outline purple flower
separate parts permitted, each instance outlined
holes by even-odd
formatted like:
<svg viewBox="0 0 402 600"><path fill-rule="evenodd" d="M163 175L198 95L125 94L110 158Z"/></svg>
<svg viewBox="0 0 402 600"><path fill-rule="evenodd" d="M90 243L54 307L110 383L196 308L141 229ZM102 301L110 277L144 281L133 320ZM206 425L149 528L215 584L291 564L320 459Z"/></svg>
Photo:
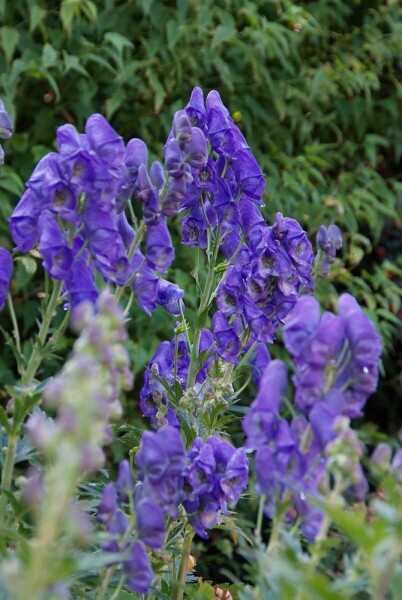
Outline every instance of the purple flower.
<svg viewBox="0 0 402 600"><path fill-rule="evenodd" d="M250 358L249 364L253 374L253 380L256 385L259 385L262 375L271 359L270 354L267 348L266 344L258 343L254 349ZM246 351L250 348L246 347L244 351Z"/></svg>
<svg viewBox="0 0 402 600"><path fill-rule="evenodd" d="M193 127L191 130L191 140L183 146L187 162L192 168L200 171L205 168L208 158L208 154L207 141L202 130L197 127Z"/></svg>
<svg viewBox="0 0 402 600"><path fill-rule="evenodd" d="M87 265L83 256L78 258L74 259L70 267L69 276L65 283L68 294L70 306L74 307L84 300L88 300L93 303L95 302L98 296L98 291L96 287L93 272Z"/></svg>
<svg viewBox="0 0 402 600"><path fill-rule="evenodd" d="M38 235L38 220L41 210L40 201L34 191L27 189L21 198L8 221L9 221L11 234L17 249L21 252L27 252L33 248L37 241Z"/></svg>
<svg viewBox="0 0 402 600"><path fill-rule="evenodd" d="M7 295L9 291L10 284L13 271L13 262L12 257L9 251L5 249L0 247L0 310L2 310L6 301Z"/></svg>
<svg viewBox="0 0 402 600"><path fill-rule="evenodd" d="M125 165L126 165L129 175L128 179L131 184L136 184L140 165L144 165L146 167L148 160L148 150L146 144L141 139L137 138L132 138L128 143L126 149Z"/></svg>
<svg viewBox="0 0 402 600"><path fill-rule="evenodd" d="M322 254L321 262L319 266L321 275L325 277L328 276L330 269L330 265L335 261L336 253L342 246L342 236L340 230L335 224L331 224L328 229L323 225L321 225L317 233L316 239L316 243Z"/></svg>
<svg viewBox="0 0 402 600"><path fill-rule="evenodd" d="M314 332L317 328L321 317L320 310L320 306L316 299L312 296L303 296L296 304L294 309L290 313L285 322L284 333L284 337L287 350L296 358L300 356L303 350L304 344Z"/></svg>
<svg viewBox="0 0 402 600"><path fill-rule="evenodd" d="M137 301L142 310L149 316L151 316L151 311L156 309L157 305L157 300L160 280L154 273L145 263L145 258L139 250L137 250L133 258L131 265L131 269L136 273L134 279L131 284L131 287L136 296Z"/></svg>
<svg viewBox="0 0 402 600"><path fill-rule="evenodd" d="M99 158L107 165L111 167L117 166L124 160L125 154L125 149L123 139L113 129L106 119L101 114L93 114L86 120L85 133L91 149L95 151Z"/></svg>
<svg viewBox="0 0 402 600"><path fill-rule="evenodd" d="M102 543L101 549L105 552L112 553L117 553L123 550L121 539L125 534L127 530L128 526L127 518L123 512L118 507L111 517L112 518L108 521L106 530L110 537L106 542Z"/></svg>
<svg viewBox="0 0 402 600"><path fill-rule="evenodd" d="M152 225L147 229L146 242L146 254L147 264L152 268L162 273L166 273L167 269L172 263L174 259L174 250L170 234L165 217L161 217L157 223Z"/></svg>
<svg viewBox="0 0 402 600"><path fill-rule="evenodd" d="M214 483L212 476L214 474L216 466L213 449L211 445L205 443L201 448L188 470L187 476L187 480L190 484L192 488L192 492L197 495L208 493L212 490Z"/></svg>
<svg viewBox="0 0 402 600"><path fill-rule="evenodd" d="M135 506L137 521L137 529L140 539L151 548L162 548L165 535L165 526L162 509L160 507L155 501L144 497Z"/></svg>
<svg viewBox="0 0 402 600"><path fill-rule="evenodd" d="M191 94L190 100L185 109L185 110L189 117L192 125L202 128L204 127L206 114L205 106L204 101L203 92L200 87L195 87Z"/></svg>
<svg viewBox="0 0 402 600"><path fill-rule="evenodd" d="M60 228L56 219L49 210L45 210L41 214L38 221L39 241L38 249L43 259L44 268L48 271L50 275L56 279L64 280L68 278L73 260L73 254Z"/></svg>
<svg viewBox="0 0 402 600"><path fill-rule="evenodd" d="M327 312L320 316L318 301L311 297L303 297L287 320L284 330L285 345L295 358L296 366L294 381L296 388L296 404L304 411L308 412L317 402L328 401L328 393L342 392L345 403L339 413L351 417L358 416L369 394L375 390L378 378L378 367L381 350L381 341L371 322L363 312L353 297L344 293L338 300L338 315Z"/></svg>
<svg viewBox="0 0 402 600"><path fill-rule="evenodd" d="M385 443L379 443L375 448L370 458L372 463L376 465L382 469L386 469L390 467L391 460L392 454L392 450L389 444Z"/></svg>
<svg viewBox="0 0 402 600"><path fill-rule="evenodd" d="M225 316L219 311L214 314L212 321L212 324L214 335L216 342L216 347L218 355L226 361L235 364L238 362L238 357L241 347L240 341L233 327L228 322Z"/></svg>
<svg viewBox="0 0 402 600"><path fill-rule="evenodd" d="M154 575L144 545L139 540L132 545L128 559L124 561L123 566L127 584L132 591L138 594L147 594L154 579Z"/></svg>
<svg viewBox="0 0 402 600"><path fill-rule="evenodd" d="M249 448L259 448L266 443L270 442L275 433L278 420L280 407L287 388L287 369L285 363L279 360L272 360L267 365L259 383L258 393L242 423L243 430L247 436L247 442L246 446Z"/></svg>
<svg viewBox="0 0 402 600"><path fill-rule="evenodd" d="M173 120L172 135L182 147L191 142L192 138L192 129L191 122L185 110L178 110L174 115Z"/></svg>
<svg viewBox="0 0 402 600"><path fill-rule="evenodd" d="M131 470L130 463L126 460L120 461L118 472L118 477L116 483L116 489L119 500L123 502L128 502L130 496L132 496L134 491L134 485L135 485Z"/></svg>
<svg viewBox="0 0 402 600"><path fill-rule="evenodd" d="M10 118L5 108L4 102L0 99L0 139L4 140L9 139L12 135L12 126Z"/></svg>
<svg viewBox="0 0 402 600"><path fill-rule="evenodd" d="M245 288L240 271L237 267L233 266L228 269L228 270L222 283L219 287L217 298L217 305L222 314L227 317L233 314L242 314L242 308L241 299L244 294Z"/></svg>
<svg viewBox="0 0 402 600"><path fill-rule="evenodd" d="M204 444L202 438L196 438L188 452L188 464L185 474L183 504L187 512L191 525L200 537L208 538L207 529L222 521L222 513L227 513L227 505L236 503L242 491L246 488L248 480L248 465L243 449L237 450L229 443L216 436L210 436Z"/></svg>
<svg viewBox="0 0 402 600"><path fill-rule="evenodd" d="M3 140L9 139L12 135L12 126L10 118L5 108L4 104L2 100L0 100L0 139L5 139ZM0 166L4 164L4 152L0 144Z"/></svg>
<svg viewBox="0 0 402 600"><path fill-rule="evenodd" d="M171 314L177 316L181 314L181 312L184 308L184 304L182 300L184 296L184 291L176 285L163 279L159 281L158 291L157 295L156 302Z"/></svg>
<svg viewBox="0 0 402 600"><path fill-rule="evenodd" d="M240 448L232 455L226 466L225 474L220 481L220 486L226 497L227 501L231 504L235 504L238 500L241 492L247 487L248 479L248 461L244 449Z"/></svg>
<svg viewBox="0 0 402 600"><path fill-rule="evenodd" d="M100 504L98 506L96 517L99 522L105 524L110 522L114 514L117 509L117 494L116 487L114 483L108 483L105 487Z"/></svg>
<svg viewBox="0 0 402 600"><path fill-rule="evenodd" d="M254 200L260 201L265 188L265 180L262 171L253 155L249 149L242 149L237 153L232 165L235 176L239 184L241 190L250 198Z"/></svg>
<svg viewBox="0 0 402 600"><path fill-rule="evenodd" d="M136 456L136 463L140 469L142 476L147 478L151 482L156 483L160 482L167 472L169 465L169 458L158 433L145 431L142 436L140 448Z"/></svg>

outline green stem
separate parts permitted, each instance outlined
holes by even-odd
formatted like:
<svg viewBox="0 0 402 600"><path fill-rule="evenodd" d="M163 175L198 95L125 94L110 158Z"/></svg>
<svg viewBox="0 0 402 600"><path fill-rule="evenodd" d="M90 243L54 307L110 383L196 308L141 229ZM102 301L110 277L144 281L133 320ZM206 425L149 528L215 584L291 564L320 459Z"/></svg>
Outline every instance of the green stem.
<svg viewBox="0 0 402 600"><path fill-rule="evenodd" d="M180 565L179 573L175 595L174 600L183 600L185 582L188 569L188 561L190 554L192 542L194 535L194 530L189 530L186 534L184 539L184 543Z"/></svg>
<svg viewBox="0 0 402 600"><path fill-rule="evenodd" d="M261 533L262 531L262 526L264 510L265 503L266 499L266 495L261 495L260 497L258 509L257 519L255 531L255 535L258 542L261 543L262 539Z"/></svg>
<svg viewBox="0 0 402 600"><path fill-rule="evenodd" d="M207 278L206 280L204 289L202 293L196 321L208 308L211 301L211 293L213 289L216 275L215 268L220 244L221 226L219 224L211 257L209 262ZM196 324L196 330L194 334L193 344L191 350L189 371L187 383L187 388L190 388L194 386L197 369L197 363L199 351L199 345L202 327Z"/></svg>
<svg viewBox="0 0 402 600"><path fill-rule="evenodd" d="M187 383L187 389L191 388L194 386L197 369L197 365L199 350L199 344L201 336L201 330L197 329L194 334L190 357L190 363L188 376Z"/></svg>
<svg viewBox="0 0 402 600"><path fill-rule="evenodd" d="M21 355L21 346L19 330L18 324L15 313L12 297L10 293L7 296L7 302L12 323L13 327L13 333L16 347L19 354Z"/></svg>
<svg viewBox="0 0 402 600"><path fill-rule="evenodd" d="M282 511L278 511L274 518L271 531L268 545L266 551L267 555L271 555L277 546L279 541L280 533L282 525L282 518L283 514Z"/></svg>
<svg viewBox="0 0 402 600"><path fill-rule="evenodd" d="M58 338L58 337L64 333L70 321L71 316L71 312L69 308L65 313L64 317L63 317L62 321L55 332L54 332L49 340L50 343L54 343Z"/></svg>
<svg viewBox="0 0 402 600"><path fill-rule="evenodd" d="M62 281L55 281L52 293L43 318L38 334L36 342L33 349L26 369L21 379L21 385L26 386L31 383L42 360L42 351L50 326L54 313L58 303L60 294L62 287Z"/></svg>
<svg viewBox="0 0 402 600"><path fill-rule="evenodd" d="M44 315L27 367L21 378L21 387L27 386L31 383L40 364L42 351L59 298L62 286L62 281L57 281L54 285L53 291ZM20 415L18 423L14 422L15 431L9 437L6 458L2 475L2 491L10 491L13 473L17 443L19 435L19 429L26 413ZM7 497L3 492L0 499L0 523L3 519L7 504Z"/></svg>
<svg viewBox="0 0 402 600"><path fill-rule="evenodd" d="M1 484L2 492L0 500L0 523L4 523L4 518L5 512L7 505L7 495L3 492L7 492L11 490L12 477L18 440L18 436L9 434L8 443L6 456L2 473Z"/></svg>
<svg viewBox="0 0 402 600"><path fill-rule="evenodd" d="M146 231L146 227L144 222L142 221L139 226L136 232L132 243L128 251L128 261L130 262L132 259L136 250L140 244ZM131 284L138 272L144 264L145 258L142 264L139 266L131 276L129 280L122 286L118 288L115 294L115 297L118 302L120 301L126 288Z"/></svg>
<svg viewBox="0 0 402 600"><path fill-rule="evenodd" d="M108 588L110 583L111 578L116 568L117 567L109 567L106 571L99 588L96 598L96 600L103 600L103 599Z"/></svg>
<svg viewBox="0 0 402 600"><path fill-rule="evenodd" d="M130 295L129 299L125 308L124 311L123 315L124 317L128 315L131 307L135 298L135 296L133 292L131 292Z"/></svg>
<svg viewBox="0 0 402 600"><path fill-rule="evenodd" d="M118 600L119 595L125 580L125 574L122 574L117 587L115 591L111 597L110 600Z"/></svg>

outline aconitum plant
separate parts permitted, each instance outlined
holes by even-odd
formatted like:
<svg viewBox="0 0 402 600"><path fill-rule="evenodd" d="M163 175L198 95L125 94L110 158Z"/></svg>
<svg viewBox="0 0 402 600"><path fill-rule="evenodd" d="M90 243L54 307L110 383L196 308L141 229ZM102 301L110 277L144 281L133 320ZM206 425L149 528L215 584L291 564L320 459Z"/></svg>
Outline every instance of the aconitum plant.
<svg viewBox="0 0 402 600"><path fill-rule="evenodd" d="M0 248L0 309L8 310L13 334L4 334L16 357L16 384L5 387L6 404L0 409L3 449L0 507L1 592L9 600L155 598L263 598L308 597L308 581L300 589L281 573L292 552L325 587L318 569L326 556L321 543L347 526L341 517L360 507L373 520L369 488L386 476L389 494L400 492L400 449L383 442L374 449L371 472L355 422L378 381L382 341L372 323L350 293L340 295L335 312L323 311L313 295L316 277L328 276L343 241L336 224L322 225L316 235L317 254L298 221L278 212L270 223L263 217L265 178L247 142L215 89L205 97L197 86L185 107L175 113L161 161L149 162L146 142L137 138L125 142L100 113L88 117L83 134L69 123L56 131L56 150L42 157L26 184L26 190L8 220L14 251ZM13 262L26 254L41 258L44 276L42 313L33 342L24 345L11 293ZM200 579L193 553L212 538L227 532L240 542L241 554L259 568L227 588ZM171 316L171 333L156 348L140 379L138 396L129 392L134 383L127 348L126 322L136 310L151 317L159 305ZM186 292L170 279L175 258L172 227L194 258L193 278L199 301L195 320L190 321L186 307ZM59 373L49 374L55 360L42 369L49 355L61 350L68 326L79 335ZM122 421L134 441L127 455L108 448L116 436L116 419ZM375 568L367 570L367 586L380 600L385 577ZM0 135L11 137L11 122L0 103ZM134 410L143 417L140 430L131 423ZM400 543L392 556L395 565L401 556ZM344 589L353 578L345 568ZM330 591L336 579L328 577L325 584Z"/></svg>

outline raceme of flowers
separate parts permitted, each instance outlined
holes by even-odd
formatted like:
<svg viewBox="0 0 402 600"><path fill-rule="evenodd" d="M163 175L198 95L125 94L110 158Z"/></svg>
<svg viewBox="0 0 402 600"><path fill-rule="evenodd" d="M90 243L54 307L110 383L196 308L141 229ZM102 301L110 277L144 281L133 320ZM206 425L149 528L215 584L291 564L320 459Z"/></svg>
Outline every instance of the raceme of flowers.
<svg viewBox="0 0 402 600"><path fill-rule="evenodd" d="M135 460L138 470L138 479L134 481L129 463L125 461L120 463L117 481L106 485L97 512L97 520L104 525L110 537L102 546L103 552L124 553L123 569L130 589L137 593L147 593L154 577L145 548L162 549L167 532L165 522L167 516L177 521L180 504L185 508L191 525L201 537L206 538L208 529L222 521L222 515L228 514L228 505L235 505L241 493L248 485L248 463L243 449L236 450L230 443L216 436L210 436L205 442L197 437L186 453L178 428L166 425L157 430L144 432ZM130 505L134 506L134 522L130 523L125 511L129 512Z"/></svg>
<svg viewBox="0 0 402 600"><path fill-rule="evenodd" d="M329 476L332 467L337 468L341 465L347 485L345 491L357 499L364 500L368 487L359 460L362 455L362 447L349 425L350 419L359 416L368 396L376 389L381 348L380 337L353 297L344 293L338 300L338 315L326 311L321 316L319 304L312 296L302 296L284 325L285 346L294 359L295 370L293 378L295 403L301 414L293 417L290 423L280 415L287 392L288 378L286 365L280 359L269 362L260 381L259 392L243 422L243 429L247 436L246 446L256 450L257 489L266 497L265 511L269 516L274 517L278 501L291 497L294 513L288 512L289 520L298 516L302 519L302 528L308 539L315 539L325 515L317 506L308 501L309 497L322 499L329 488Z"/></svg>

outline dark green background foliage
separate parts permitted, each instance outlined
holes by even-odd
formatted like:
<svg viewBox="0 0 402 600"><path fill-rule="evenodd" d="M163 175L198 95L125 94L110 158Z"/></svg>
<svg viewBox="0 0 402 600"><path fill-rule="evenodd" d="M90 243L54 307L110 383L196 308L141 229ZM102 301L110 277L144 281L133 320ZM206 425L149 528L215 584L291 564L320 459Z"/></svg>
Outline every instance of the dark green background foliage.
<svg viewBox="0 0 402 600"><path fill-rule="evenodd" d="M363 303L381 330L387 348L385 394L387 405L382 425L395 429L398 425L397 403L392 401L400 384L398 372L402 358L397 340L401 310L401 225L398 219L402 193L402 135L400 127L401 103L402 32L401 9L398 0L320 0L303 2L267 0L176 0L135 0L96 2L89 0L64 0L60 3L35 0L0 0L0 93L15 122L15 137L5 144L7 165L0 174L0 243L10 247L6 221L36 161L53 146L56 127L68 121L82 128L89 114L102 111L125 138L142 137L157 158L160 154L174 111L185 104L194 85L218 90L241 128L268 178L265 214L270 220L277 210L298 219L313 237L320 223L336 222L344 232L343 259L337 262L330 281L319 284L318 293L325 306L332 306L337 293L347 289ZM159 339L170 338L172 320L160 311L151 322L143 314L134 319L132 349L137 371L142 368ZM30 257L20 263L13 288L20 300L17 310L27 332L35 320L36 293L35 272L37 259ZM190 286L191 254L181 249L179 266L169 275ZM149 331L150 335L139 337L136 331Z"/></svg>

